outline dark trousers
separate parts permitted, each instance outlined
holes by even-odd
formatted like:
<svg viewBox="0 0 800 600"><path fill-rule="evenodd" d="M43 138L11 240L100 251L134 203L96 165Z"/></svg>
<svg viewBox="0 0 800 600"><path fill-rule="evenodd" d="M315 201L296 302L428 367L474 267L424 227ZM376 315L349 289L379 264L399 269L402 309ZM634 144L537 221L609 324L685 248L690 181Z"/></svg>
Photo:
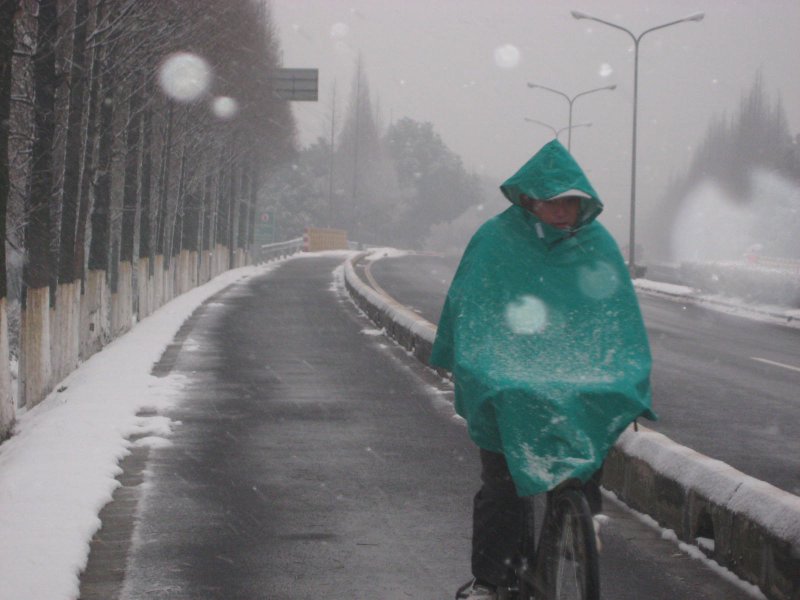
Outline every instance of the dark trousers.
<svg viewBox="0 0 800 600"><path fill-rule="evenodd" d="M525 510L529 511L528 522L532 523L533 502L526 502L518 496L504 456L480 448L482 487L474 497L472 553L472 573L476 579L498 586L507 585L513 581L513 567L518 558L524 529ZM599 488L601 471L599 471L583 486L593 515L601 511L601 498Z"/></svg>

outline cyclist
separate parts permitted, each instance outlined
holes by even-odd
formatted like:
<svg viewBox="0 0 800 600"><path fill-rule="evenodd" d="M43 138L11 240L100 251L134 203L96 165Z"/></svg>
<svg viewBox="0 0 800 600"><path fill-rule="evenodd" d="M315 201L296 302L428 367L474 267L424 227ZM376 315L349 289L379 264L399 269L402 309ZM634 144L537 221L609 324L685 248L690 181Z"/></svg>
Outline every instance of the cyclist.
<svg viewBox="0 0 800 600"><path fill-rule="evenodd" d="M480 450L482 486L474 498L472 552L472 582L460 589L458 598L495 599L497 587L509 585L514 559L520 545L522 497L542 493L571 478L596 482L605 456L621 432L637 417L656 418L651 409L649 347L638 304L622 255L612 237L596 219L604 206L579 165L557 139L547 144L499 188L513 205L481 226L467 245L443 307L430 363L453 372L456 410L467 422L469 434ZM599 511L599 490L588 494L594 512Z"/></svg>

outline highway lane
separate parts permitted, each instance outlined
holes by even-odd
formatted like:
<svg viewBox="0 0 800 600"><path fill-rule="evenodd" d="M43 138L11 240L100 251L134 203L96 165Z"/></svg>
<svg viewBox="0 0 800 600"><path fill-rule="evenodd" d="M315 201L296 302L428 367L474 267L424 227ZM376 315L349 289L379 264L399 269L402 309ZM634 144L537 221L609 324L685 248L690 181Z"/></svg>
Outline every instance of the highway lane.
<svg viewBox="0 0 800 600"><path fill-rule="evenodd" d="M800 494L800 410L800 330L725 314L700 306L640 293L640 300L650 339L654 362L653 376L654 402L660 421L647 424L676 441L790 492ZM437 323L442 303L456 266L457 260L421 255L381 259L372 264L371 271L377 282L393 297L433 323Z"/></svg>

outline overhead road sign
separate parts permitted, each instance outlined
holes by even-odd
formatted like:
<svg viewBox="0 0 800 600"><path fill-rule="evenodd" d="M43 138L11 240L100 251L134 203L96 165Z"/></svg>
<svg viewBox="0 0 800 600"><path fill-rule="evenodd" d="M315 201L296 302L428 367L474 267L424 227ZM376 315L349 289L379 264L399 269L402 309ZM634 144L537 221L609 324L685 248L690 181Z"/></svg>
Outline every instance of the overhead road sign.
<svg viewBox="0 0 800 600"><path fill-rule="evenodd" d="M271 78L273 82L273 92L278 99L290 101L318 101L318 69L306 68L282 68L275 71Z"/></svg>

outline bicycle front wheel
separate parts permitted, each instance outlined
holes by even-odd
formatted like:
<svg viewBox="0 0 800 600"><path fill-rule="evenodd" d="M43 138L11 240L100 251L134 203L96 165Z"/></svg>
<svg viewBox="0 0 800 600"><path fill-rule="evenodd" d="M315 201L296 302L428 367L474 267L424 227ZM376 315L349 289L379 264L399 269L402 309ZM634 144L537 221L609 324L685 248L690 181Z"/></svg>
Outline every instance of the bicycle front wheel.
<svg viewBox="0 0 800 600"><path fill-rule="evenodd" d="M551 518L540 547L542 558L538 568L544 568L543 577L547 594L547 600L599 600L599 569L594 527L591 513L586 498L580 490L568 489L556 493L552 499Z"/></svg>

